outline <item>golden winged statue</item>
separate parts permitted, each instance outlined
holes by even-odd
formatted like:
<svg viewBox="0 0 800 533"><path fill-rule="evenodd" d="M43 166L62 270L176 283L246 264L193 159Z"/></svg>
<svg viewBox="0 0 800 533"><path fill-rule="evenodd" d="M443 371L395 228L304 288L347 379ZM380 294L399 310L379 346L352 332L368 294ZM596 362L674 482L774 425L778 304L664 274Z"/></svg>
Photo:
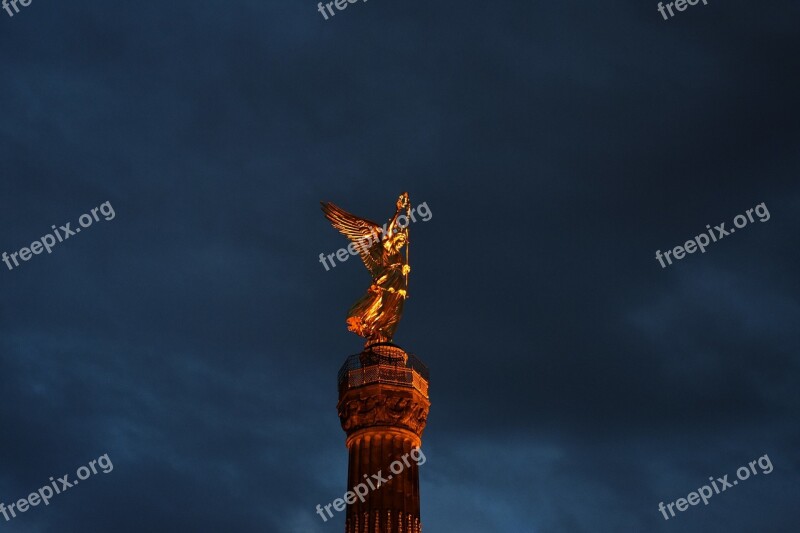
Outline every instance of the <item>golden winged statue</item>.
<svg viewBox="0 0 800 533"><path fill-rule="evenodd" d="M397 328L407 295L409 267L408 262L408 227L411 208L408 193L403 193L397 198L395 215L382 227L372 221L352 215L330 202L321 202L322 211L331 224L352 242L348 248L357 251L372 277L372 282L366 293L349 310L346 321L348 330L366 339L368 345L378 342L390 342ZM402 253L404 246L406 254L405 259Z"/></svg>

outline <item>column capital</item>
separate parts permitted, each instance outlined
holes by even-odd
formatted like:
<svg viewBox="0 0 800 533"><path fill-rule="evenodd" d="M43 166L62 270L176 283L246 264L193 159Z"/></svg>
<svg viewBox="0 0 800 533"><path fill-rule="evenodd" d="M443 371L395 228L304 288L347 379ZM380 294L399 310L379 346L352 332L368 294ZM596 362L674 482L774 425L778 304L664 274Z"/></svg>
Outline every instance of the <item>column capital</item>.
<svg viewBox="0 0 800 533"><path fill-rule="evenodd" d="M431 402L415 389L393 385L377 383L345 391L341 396L337 407L342 427L349 437L363 429L384 427L387 431L394 428L400 431L410 431L419 440L425 427Z"/></svg>

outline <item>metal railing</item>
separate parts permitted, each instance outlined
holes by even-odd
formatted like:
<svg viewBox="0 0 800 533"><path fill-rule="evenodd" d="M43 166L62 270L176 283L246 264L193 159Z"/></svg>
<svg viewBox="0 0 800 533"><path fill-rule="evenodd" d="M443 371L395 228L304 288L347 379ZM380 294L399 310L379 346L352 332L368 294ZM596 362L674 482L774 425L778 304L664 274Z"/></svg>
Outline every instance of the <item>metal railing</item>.
<svg viewBox="0 0 800 533"><path fill-rule="evenodd" d="M406 361L391 357L387 357L372 352L355 354L347 358L338 373L338 382L339 392L373 383L384 383L414 388L428 398L428 391L429 371L425 365L417 358L409 353Z"/></svg>

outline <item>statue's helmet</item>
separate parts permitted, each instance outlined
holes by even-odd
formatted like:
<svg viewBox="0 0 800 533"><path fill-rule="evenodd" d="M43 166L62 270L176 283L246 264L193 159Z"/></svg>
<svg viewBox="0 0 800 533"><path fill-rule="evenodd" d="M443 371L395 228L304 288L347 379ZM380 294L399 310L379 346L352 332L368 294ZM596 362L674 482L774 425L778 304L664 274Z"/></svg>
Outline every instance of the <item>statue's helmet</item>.
<svg viewBox="0 0 800 533"><path fill-rule="evenodd" d="M406 232L400 230L392 239L392 245L395 251L399 251L407 243L408 239Z"/></svg>

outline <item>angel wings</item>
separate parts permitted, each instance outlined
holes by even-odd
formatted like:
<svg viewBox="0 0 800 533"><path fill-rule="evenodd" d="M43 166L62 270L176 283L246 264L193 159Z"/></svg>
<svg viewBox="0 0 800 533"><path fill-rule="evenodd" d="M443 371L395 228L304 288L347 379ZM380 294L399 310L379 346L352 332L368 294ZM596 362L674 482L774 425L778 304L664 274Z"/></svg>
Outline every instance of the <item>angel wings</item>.
<svg viewBox="0 0 800 533"><path fill-rule="evenodd" d="M332 203L327 203L321 203L323 212L326 218L331 222L332 226L348 238L352 242L348 247L353 254L354 249L361 258L368 271L374 276L379 269L380 261L380 244L382 233L386 232L386 224L382 227L371 221L351 214Z"/></svg>

